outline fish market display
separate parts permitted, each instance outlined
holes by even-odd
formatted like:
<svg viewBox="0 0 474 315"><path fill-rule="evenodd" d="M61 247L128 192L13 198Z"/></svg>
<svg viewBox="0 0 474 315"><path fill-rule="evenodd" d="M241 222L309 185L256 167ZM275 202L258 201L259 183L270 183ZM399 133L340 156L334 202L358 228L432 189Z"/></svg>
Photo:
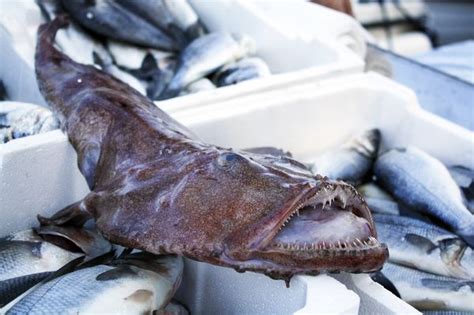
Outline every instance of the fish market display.
<svg viewBox="0 0 474 315"><path fill-rule="evenodd" d="M25 103L6 101L0 101L0 144L5 143L11 140L31 135L39 134L57 129L59 125L58 121L52 113L51 111L43 107L31 104Z"/></svg>
<svg viewBox="0 0 474 315"><path fill-rule="evenodd" d="M248 57L255 53L256 43L246 35L232 35L228 33L206 33L198 16L186 0L108 0L96 1L36 0L47 22L62 14L69 13L75 21L56 35L56 43L63 52L77 62L84 64L97 64L104 71L125 82L154 100L162 100L172 97L195 93L270 75L270 70L262 59L255 57Z"/></svg>
<svg viewBox="0 0 474 315"><path fill-rule="evenodd" d="M273 277L287 280L294 274L314 274L333 271L368 272L380 269L388 255L387 248L376 240L376 233L370 212L361 197L353 187L340 181L329 180L312 174L300 163L290 159L226 149L201 142L186 128L168 116L151 101L128 86L94 67L78 64L56 49L53 44L56 31L67 24L67 17L63 16L39 28L36 58L36 68L39 87L44 97L60 118L61 123L78 155L79 167L92 191L84 199L58 212L50 218L38 217L42 225L80 225L93 217L102 234L113 243L158 254L177 254L208 263L235 268L240 271L258 271Z"/></svg>
<svg viewBox="0 0 474 315"><path fill-rule="evenodd" d="M118 259L108 264L103 264L77 270L42 284L32 289L9 309L5 314L90 314L95 313L124 314L150 314L154 311L165 308L178 287L181 280L183 264L181 257L171 256L157 256L146 253L135 253Z"/></svg>
<svg viewBox="0 0 474 315"><path fill-rule="evenodd" d="M111 249L111 245L97 234L86 230L74 228L48 227L38 229L36 232L32 230L28 230L16 233L0 239L0 308L33 286L44 279L53 272L57 270L73 259L85 254L92 257L105 253Z"/></svg>
<svg viewBox="0 0 474 315"><path fill-rule="evenodd" d="M251 38L247 37L235 38L226 33L210 33L195 40L183 50L180 56L177 67L176 73L169 83L162 97L167 98L178 95L181 90L191 83L212 73L228 63L241 58L250 53L254 52L255 48L255 44Z"/></svg>
<svg viewBox="0 0 474 315"><path fill-rule="evenodd" d="M440 275L454 277L474 281L474 251L458 236L438 227L419 220L397 215L389 215L374 213L374 219L380 240L388 245L390 252L390 261L399 264Z"/></svg>
<svg viewBox="0 0 474 315"><path fill-rule="evenodd" d="M266 63L262 59L255 57L249 58L244 58L236 62L227 65L217 72L214 79L219 87L224 86L235 84L252 79L266 77L271 75L270 71Z"/></svg>
<svg viewBox="0 0 474 315"><path fill-rule="evenodd" d="M373 165L374 161L377 156L380 140L380 131L376 129L370 129L356 136L345 143L339 148L325 153L310 162L314 163L313 173L323 174L331 179L338 179L343 180L354 185L360 185L366 178Z"/></svg>
<svg viewBox="0 0 474 315"><path fill-rule="evenodd" d="M460 280L453 278L438 276L413 269L390 263L386 263L381 271L393 284L401 295L402 299L420 310L449 310L470 312L474 312L474 281Z"/></svg>
<svg viewBox="0 0 474 315"><path fill-rule="evenodd" d="M417 148L410 147L405 149L393 149L381 155L377 160L374 167L374 172L378 181L395 197L400 201L414 210L431 215L439 220L467 242L470 246L474 246L474 215L469 212L464 204L460 189L450 175L446 167L439 161Z"/></svg>

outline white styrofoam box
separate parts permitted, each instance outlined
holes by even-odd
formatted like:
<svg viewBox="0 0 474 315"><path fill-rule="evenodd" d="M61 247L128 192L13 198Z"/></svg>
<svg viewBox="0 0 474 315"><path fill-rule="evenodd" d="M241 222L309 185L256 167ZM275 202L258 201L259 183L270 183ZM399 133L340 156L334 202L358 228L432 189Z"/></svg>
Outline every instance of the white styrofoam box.
<svg viewBox="0 0 474 315"><path fill-rule="evenodd" d="M300 84L309 80L322 79L348 74L363 72L364 62L360 54L365 54L365 45L355 27L339 28L340 32L336 32L332 35L316 36L316 32L305 36L302 29L298 31L294 28L286 30L274 22L277 11L271 16L264 14L264 8L260 8L253 1L231 0L210 1L202 0L189 0L191 4L198 14L207 28L211 31L224 31L232 33L250 35L257 43L257 55L264 59L272 72L272 76L243 82L232 86L222 87L217 89L174 98L156 103L165 110L174 108L185 109L188 104L195 106L202 106L224 100ZM310 20L316 20L321 15L320 10L328 10L319 6L314 5L314 9L300 18L308 25L313 24ZM354 38L353 45L358 52L346 47L348 37ZM336 39L340 35L340 42Z"/></svg>
<svg viewBox="0 0 474 315"><path fill-rule="evenodd" d="M326 314L358 314L360 299L355 293L347 289L343 284L328 276L322 275L317 277L301 276L294 277L291 281L290 287L286 288L284 281L275 281L261 274L251 273L239 273L232 269L220 267L185 259L185 266L182 284L175 297L189 308L192 314Z"/></svg>
<svg viewBox="0 0 474 315"><path fill-rule="evenodd" d="M36 41L36 29L42 20L41 15L34 1L22 0L15 1L11 0L4 0L0 2L0 58L1 62L0 71L0 79L4 84L7 90L8 95L11 100L34 103L40 105L46 105L37 87L33 61Z"/></svg>
<svg viewBox="0 0 474 315"><path fill-rule="evenodd" d="M253 0L252 3L261 14L267 16L271 24L280 29L282 33L290 33L294 36L298 36L310 41L316 38L324 38L330 41L337 41L350 49L362 58L365 58L367 47L365 37L365 31L360 24L355 19L348 15L329 8L306 1L284 0L264 1L266 0Z"/></svg>

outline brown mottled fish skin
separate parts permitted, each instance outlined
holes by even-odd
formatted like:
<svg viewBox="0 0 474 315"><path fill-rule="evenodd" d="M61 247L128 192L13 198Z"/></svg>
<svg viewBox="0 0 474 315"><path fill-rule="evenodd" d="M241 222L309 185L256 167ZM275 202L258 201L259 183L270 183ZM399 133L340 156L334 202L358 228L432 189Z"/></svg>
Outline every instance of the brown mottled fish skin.
<svg viewBox="0 0 474 315"><path fill-rule="evenodd" d="M299 163L290 159L226 149L201 142L187 129L158 108L151 101L123 83L91 66L79 65L53 47L55 32L69 22L66 16L61 16L39 28L36 58L36 73L41 92L60 119L62 127L77 152L80 169L92 190L84 199L60 211L51 218L38 217L43 225L82 225L86 220L94 218L98 228L109 241L128 247L137 248L158 254L176 254L213 264L232 267L239 271L251 270L264 273L275 278L287 279L295 274L345 271L352 272L371 272L381 268L388 255L386 246L375 241L376 234L370 211L352 186L314 176ZM372 237L372 243L349 248L291 249L271 247L271 242L287 220L304 206L326 193L336 190L348 197L347 203L352 212L351 216L366 222L368 234Z"/></svg>

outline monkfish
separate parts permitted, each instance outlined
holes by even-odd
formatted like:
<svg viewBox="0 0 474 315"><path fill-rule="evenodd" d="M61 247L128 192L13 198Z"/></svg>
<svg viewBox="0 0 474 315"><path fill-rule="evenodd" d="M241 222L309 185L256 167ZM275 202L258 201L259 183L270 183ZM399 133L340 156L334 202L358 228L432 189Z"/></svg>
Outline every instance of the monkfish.
<svg viewBox="0 0 474 315"><path fill-rule="evenodd" d="M372 272L380 269L389 255L386 245L378 242L372 216L365 202L353 187L343 182L313 175L304 165L288 157L254 153L225 148L201 142L192 132L159 109L152 101L113 77L91 66L78 64L54 47L55 33L69 22L65 15L39 27L37 49L35 58L37 78L41 92L59 118L62 127L78 155L79 169L85 177L91 190L85 198L61 210L49 218L38 216L41 225L67 225L80 226L90 219L94 219L97 227L109 241L127 247L140 249L156 254L174 254L217 265L231 267L239 271L261 272L273 278L289 280L294 274L317 274L323 272Z"/></svg>

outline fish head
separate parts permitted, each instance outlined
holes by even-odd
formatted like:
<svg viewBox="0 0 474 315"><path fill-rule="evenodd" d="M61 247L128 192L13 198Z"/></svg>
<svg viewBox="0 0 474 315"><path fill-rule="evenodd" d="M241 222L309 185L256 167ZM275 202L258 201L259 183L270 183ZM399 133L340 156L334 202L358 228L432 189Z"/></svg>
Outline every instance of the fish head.
<svg viewBox="0 0 474 315"><path fill-rule="evenodd" d="M387 247L377 241L375 227L369 210L363 199L353 187L343 182L330 180L310 173L304 165L288 157L256 154L213 147L200 161L194 161L193 174L180 184L174 195L174 209L186 216L186 221L199 222L192 228L184 229L198 239L197 228L203 232L204 243L221 244L211 258L202 256L195 258L221 265L231 266L240 271L254 271L263 272L274 278L287 278L295 274L316 274L322 272L371 272L381 268L388 255Z"/></svg>

